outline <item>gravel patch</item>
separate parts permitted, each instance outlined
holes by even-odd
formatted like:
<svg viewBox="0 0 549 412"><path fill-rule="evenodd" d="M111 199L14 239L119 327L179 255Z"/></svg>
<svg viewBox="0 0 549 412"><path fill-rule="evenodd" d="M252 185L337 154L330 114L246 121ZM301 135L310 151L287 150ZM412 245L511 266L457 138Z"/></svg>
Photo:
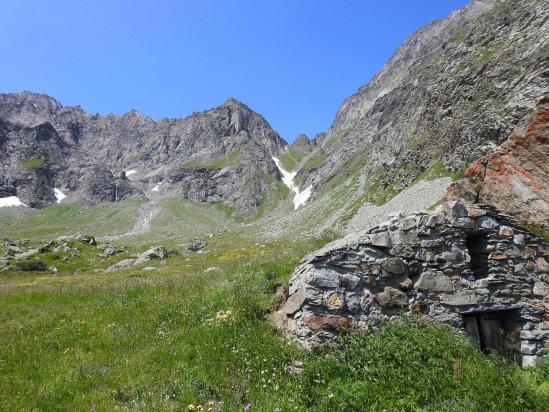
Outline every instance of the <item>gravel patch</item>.
<svg viewBox="0 0 549 412"><path fill-rule="evenodd" d="M400 212L407 214L422 211L426 209L441 199L446 193L448 187L452 181L449 177L430 180L423 180L401 192L385 204L381 206L377 206L370 204L366 204L362 205L355 215L349 222L345 230L345 234L356 233L388 220L389 214Z"/></svg>

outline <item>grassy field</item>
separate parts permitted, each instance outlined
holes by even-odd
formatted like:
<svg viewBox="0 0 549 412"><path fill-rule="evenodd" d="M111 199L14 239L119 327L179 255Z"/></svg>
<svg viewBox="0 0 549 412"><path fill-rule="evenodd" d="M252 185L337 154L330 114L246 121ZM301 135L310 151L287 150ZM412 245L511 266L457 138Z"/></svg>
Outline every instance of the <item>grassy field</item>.
<svg viewBox="0 0 549 412"><path fill-rule="evenodd" d="M263 243L256 238L242 239L237 223L227 220L223 209L215 206L207 208L167 199L151 224L155 230L135 237L116 240L120 253L109 258L99 258L99 247L73 240L68 251L40 253L36 258L58 269L58 276L47 272L0 272L0 411L158 411L236 411L248 409L262 411L511 411L522 410L545 411L549 402L549 368L525 371L497 357L484 357L463 337L443 327L419 320L395 323L384 328L378 335L360 334L344 336L336 346L308 352L287 340L264 319L278 286L286 284L300 258L327 243L324 239L295 243L287 241ZM0 221L1 232L15 239L27 238L26 248L44 244L46 239L77 232L101 235L131 229L141 202L129 202L80 210L70 206L56 206ZM110 265L158 243L184 252L163 261L155 260L120 272L105 272ZM195 235L209 242L202 254L187 251L180 246ZM201 236L211 230L212 236ZM144 266L155 268L144 272Z"/></svg>
<svg viewBox="0 0 549 412"><path fill-rule="evenodd" d="M138 200L126 200L119 203L110 203L101 205L97 207L80 207L70 204L53 205L43 209L28 209L18 216L12 208L4 208L0 210L0 232L3 236L15 239L43 239L78 233L92 233L96 236L112 234L118 231L122 232L132 230L140 206L145 202Z"/></svg>
<svg viewBox="0 0 549 412"><path fill-rule="evenodd" d="M60 270L60 275L5 272L0 275L0 409L5 411L144 410L208 410L239 411L247 408L260 411L441 410L545 410L549 400L548 370L524 371L497 358L488 358L478 353L465 339L442 327L423 322L396 323L376 335L355 335L343 339L339 348L329 348L310 353L283 339L280 333L263 320L277 285L286 283L300 257L324 243L320 241L297 245L285 243L257 244L226 235L212 239L203 254L192 253L167 259L165 267L154 261L157 271L145 272L139 267L107 274L103 270L110 262L92 258L91 246L81 253L85 258L77 275ZM302 364L302 374L291 373L290 365Z"/></svg>
<svg viewBox="0 0 549 412"><path fill-rule="evenodd" d="M295 170L298 166L301 161L305 156L305 154L294 148L290 147L285 152L280 155L280 161L285 171L291 172Z"/></svg>

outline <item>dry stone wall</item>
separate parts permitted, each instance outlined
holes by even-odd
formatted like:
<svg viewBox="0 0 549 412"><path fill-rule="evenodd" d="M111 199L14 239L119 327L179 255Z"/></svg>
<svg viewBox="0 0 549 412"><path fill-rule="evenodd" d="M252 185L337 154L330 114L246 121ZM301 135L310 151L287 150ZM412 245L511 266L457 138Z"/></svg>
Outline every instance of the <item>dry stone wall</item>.
<svg viewBox="0 0 549 412"><path fill-rule="evenodd" d="M361 234L338 240L304 259L294 273L290 281L288 299L275 315L287 331L307 347L330 340L339 329L366 328L400 315L418 313L443 322L455 328L465 328L482 349L515 350L521 352L522 365L540 364L547 355L549 339L549 280L548 247L541 239L521 228L510 218L486 206L469 206L456 202L442 204L436 214L419 213L407 216L398 216Z"/></svg>

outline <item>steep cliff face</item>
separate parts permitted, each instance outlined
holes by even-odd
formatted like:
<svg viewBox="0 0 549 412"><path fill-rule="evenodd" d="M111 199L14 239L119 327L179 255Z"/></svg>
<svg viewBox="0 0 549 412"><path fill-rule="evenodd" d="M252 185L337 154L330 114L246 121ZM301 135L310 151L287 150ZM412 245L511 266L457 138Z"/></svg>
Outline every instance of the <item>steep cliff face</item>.
<svg viewBox="0 0 549 412"><path fill-rule="evenodd" d="M52 180L57 168L56 160L63 158L68 152L66 144L61 140L56 131L50 123L45 123L32 127L26 127L3 121L0 124L0 132L2 136L0 163L2 173L0 177L0 197L17 196L26 204L32 207L41 207L56 200L53 191L49 189L52 185Z"/></svg>
<svg viewBox="0 0 549 412"><path fill-rule="evenodd" d="M134 111L118 116L89 115L79 107L65 107L49 96L26 92L0 95L0 117L5 125L12 125L11 138L3 138L1 160L5 172L1 186L2 191L24 196L40 187L39 202L30 202L35 206L43 206L53 201L53 186L62 187L72 198L95 201L121 200L126 197L143 196L143 191L154 189L159 192L170 192L198 202L223 202L246 213L251 211L269 198L277 189L278 172L271 158L283 150L285 143L261 116L240 102L230 99L219 107L181 119L165 119L156 121ZM27 139L23 144L18 134L27 129L47 127L43 125L47 125L56 137L57 146L35 151L40 139ZM20 165L27 160L41 160L48 173L49 178L34 185L22 178ZM133 173L131 180L119 174L126 171ZM203 182L201 177L206 175L208 180ZM183 181L193 181L191 186Z"/></svg>
<svg viewBox="0 0 549 412"><path fill-rule="evenodd" d="M526 126L519 128L513 132L509 138L491 154L478 160L470 165L465 172L465 178L453 184L448 191L448 198L453 199L462 199L472 202L476 201L494 206L498 209L516 217L526 224L549 229L549 98L540 102L538 109Z"/></svg>
<svg viewBox="0 0 549 412"><path fill-rule="evenodd" d="M442 20L434 22L410 36L383 68L369 83L344 101L318 151L316 167L298 171L298 177L304 185L313 184L315 193L334 186L359 170L363 185L357 189L365 191L364 179L375 180L379 196L384 196L389 188L394 193L404 188L432 164L442 162L449 173L458 170L487 153L506 139L517 124L535 109L535 103L549 91L548 57L549 53L549 8L544 0L509 1L477 0Z"/></svg>

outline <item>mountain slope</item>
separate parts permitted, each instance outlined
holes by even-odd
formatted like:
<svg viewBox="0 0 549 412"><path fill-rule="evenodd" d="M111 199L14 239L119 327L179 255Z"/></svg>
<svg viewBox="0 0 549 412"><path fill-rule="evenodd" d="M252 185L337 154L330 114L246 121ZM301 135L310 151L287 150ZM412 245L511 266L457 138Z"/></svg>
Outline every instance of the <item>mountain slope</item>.
<svg viewBox="0 0 549 412"><path fill-rule="evenodd" d="M546 0L509 1L474 0L467 6L442 20L434 22L411 35L382 69L369 83L343 102L327 135L311 158L313 167L304 167L297 174L302 185L312 184L317 196L327 192L353 176L357 179L356 192L360 192L361 202L382 202L407 187L432 165L446 174L461 170L468 163L474 161L505 140L513 128L533 111L537 102L549 91L549 8Z"/></svg>

